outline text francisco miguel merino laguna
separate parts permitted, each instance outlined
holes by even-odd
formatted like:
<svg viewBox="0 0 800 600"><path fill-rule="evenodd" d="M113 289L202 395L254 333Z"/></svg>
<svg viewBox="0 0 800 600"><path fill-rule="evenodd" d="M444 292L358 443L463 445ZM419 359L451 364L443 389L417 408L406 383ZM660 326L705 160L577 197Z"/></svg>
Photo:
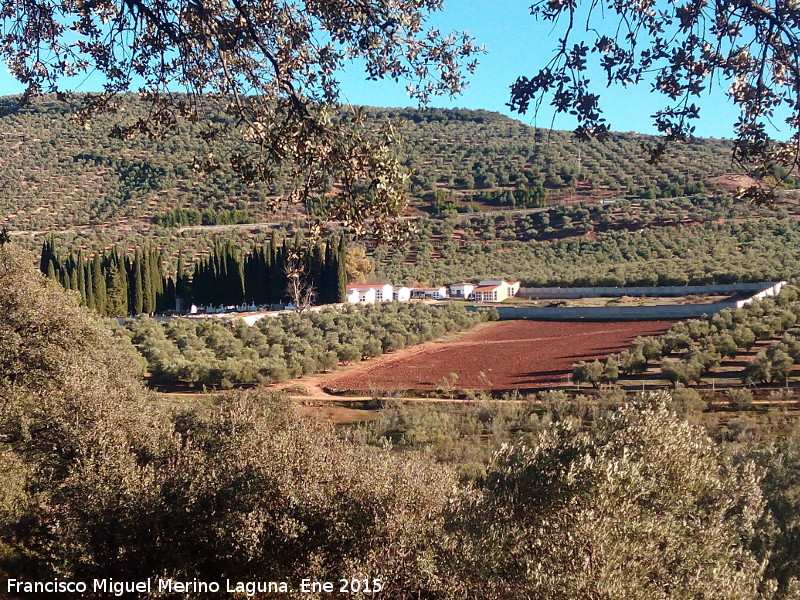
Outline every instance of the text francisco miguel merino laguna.
<svg viewBox="0 0 800 600"><path fill-rule="evenodd" d="M304 578L296 589L286 581L232 581L227 579L222 582L193 580L187 581L180 581L169 578L164 579L160 578L136 581L120 581L108 578L92 580L91 585L83 581L57 580L33 582L15 579L7 579L7 593L43 594L64 593L85 593L89 592L119 596L127 594L146 593L154 591L170 593L197 593L236 592L251 596L257 593L288 593L298 591L302 593L356 593L377 594L383 590L383 582L378 578L349 578L336 581L316 581Z"/></svg>

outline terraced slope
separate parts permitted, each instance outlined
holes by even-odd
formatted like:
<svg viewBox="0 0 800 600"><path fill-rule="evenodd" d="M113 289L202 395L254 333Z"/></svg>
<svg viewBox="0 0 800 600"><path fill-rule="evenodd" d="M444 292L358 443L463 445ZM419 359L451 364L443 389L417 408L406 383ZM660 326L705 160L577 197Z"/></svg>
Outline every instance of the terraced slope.
<svg viewBox="0 0 800 600"><path fill-rule="evenodd" d="M0 98L0 224L15 230L59 231L85 227L124 228L150 224L155 217L175 208L248 208L255 221L279 221L293 217L290 210L277 215L267 212L263 199L282 195L283 185L243 187L231 172L200 176L191 167L193 160L209 150L186 127L162 142L139 138L123 142L107 136L111 117L86 129L71 121L72 107L55 101L21 109L12 97ZM605 144L579 144L566 132L538 130L501 115L485 111L389 109L366 108L370 120L404 119L406 142L400 153L414 174L410 191L412 212L431 211L438 199L438 210L479 210L509 206L513 191L540 190L549 203L623 195L646 196L676 195L730 169L728 143L720 140L703 140L677 145L659 166L649 166L641 146L649 138L635 134L618 134ZM132 96L122 106L131 116L144 109Z"/></svg>

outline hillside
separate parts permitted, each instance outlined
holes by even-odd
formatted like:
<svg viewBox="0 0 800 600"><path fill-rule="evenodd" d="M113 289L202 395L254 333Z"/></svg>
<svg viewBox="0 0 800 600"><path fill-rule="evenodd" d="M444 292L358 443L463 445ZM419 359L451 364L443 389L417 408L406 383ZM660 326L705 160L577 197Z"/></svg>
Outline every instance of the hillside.
<svg viewBox="0 0 800 600"><path fill-rule="evenodd" d="M232 173L220 171L200 176L192 170L193 160L209 150L186 125L167 140L155 141L142 137L122 142L108 136L112 117L105 117L88 128L78 127L70 118L72 107L55 101L21 109L12 97L0 98L0 225L13 230L59 231L90 226L112 228L147 226L174 208L246 210L252 221L282 221L294 217L289 208L278 214L268 212L266 200L283 194L283 184L243 186ZM389 118L404 120L405 144L400 153L413 174L410 191L411 213L483 210L541 204L542 196L551 204L624 195L650 197L672 196L698 190L698 184L730 171L728 142L703 138L687 144L676 144L660 165L648 166L642 145L650 138L636 134L615 134L607 143L580 144L567 132L536 129L496 113L481 111L430 109L423 110L365 108L369 119L379 121ZM123 103L123 116L134 116L144 108L131 97Z"/></svg>

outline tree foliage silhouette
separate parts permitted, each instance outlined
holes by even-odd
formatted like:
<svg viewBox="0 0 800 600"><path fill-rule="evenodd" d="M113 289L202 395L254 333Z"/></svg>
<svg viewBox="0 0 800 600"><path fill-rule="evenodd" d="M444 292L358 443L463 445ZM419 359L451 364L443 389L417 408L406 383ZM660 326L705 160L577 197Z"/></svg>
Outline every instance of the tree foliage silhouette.
<svg viewBox="0 0 800 600"><path fill-rule="evenodd" d="M530 9L535 18L565 25L552 60L531 77L519 77L512 87L509 107L522 113L539 107L547 96L558 113L571 114L578 120L576 132L581 138L604 137L610 132L600 106L600 96L589 76L593 55L606 77L606 85L652 85L652 90L666 97L666 106L653 115L654 123L665 139L650 146L651 160L658 160L670 142L690 138L701 112L695 100L716 81L728 85L727 96L741 111L735 126L734 160L766 174L786 167L793 173L800 164L800 10L793 0L738 0L731 2L708 2L701 0L665 4L627 0L612 3L539 0ZM783 119L790 133L786 142L771 141L766 128L776 119ZM774 198L774 190L752 187L745 194L759 202Z"/></svg>
<svg viewBox="0 0 800 600"><path fill-rule="evenodd" d="M355 58L363 61L369 79L407 80L410 96L424 103L434 95L459 93L479 51L466 33L445 34L424 24L430 12L441 9L440 0L388 0L305 2L234 0L228 4L183 0L169 6L157 0L105 0L73 4L37 0L23 5L1 0L0 54L11 74L26 86L24 101L49 92L68 99L63 89L93 72L104 77L103 91L82 96L82 120L88 122L98 111L114 108L119 93L136 90L152 109L144 116L125 119L122 111L113 132L123 138L138 134L158 136L175 132L183 122L202 122L201 138L206 141L230 134L237 144L223 156L214 153L213 146L194 165L205 172L232 166L248 181L261 180L274 181L282 171L289 174L288 199L308 206L330 180L339 184L328 192L325 217L343 220L362 233L364 220L373 219L376 236L391 240L400 228L392 220L405 206L406 173L390 149L396 137L390 125L380 132L369 131L357 110L344 117L335 109L339 101L338 71Z"/></svg>

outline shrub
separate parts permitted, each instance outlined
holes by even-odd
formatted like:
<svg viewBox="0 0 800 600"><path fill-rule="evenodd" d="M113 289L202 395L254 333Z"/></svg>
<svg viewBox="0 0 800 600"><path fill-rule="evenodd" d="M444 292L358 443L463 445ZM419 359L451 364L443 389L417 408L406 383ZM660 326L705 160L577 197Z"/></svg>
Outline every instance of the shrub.
<svg viewBox="0 0 800 600"><path fill-rule="evenodd" d="M615 600L649 600L663 595L665 589L681 590L679 594L701 598L750 600L760 595L761 559L747 548L764 509L759 476L752 462L736 465L716 448L702 430L690 426L664 408L665 395L659 395L660 406L629 406L604 417L593 435L582 431L570 421L560 422L540 434L534 445L508 445L495 454L470 502L461 506L452 529L456 538L448 561L454 573L471 573L469 579L454 579L462 595L479 588L484 598L513 597L516 590L541 600L599 597ZM486 543L487 532L491 531L491 544Z"/></svg>

